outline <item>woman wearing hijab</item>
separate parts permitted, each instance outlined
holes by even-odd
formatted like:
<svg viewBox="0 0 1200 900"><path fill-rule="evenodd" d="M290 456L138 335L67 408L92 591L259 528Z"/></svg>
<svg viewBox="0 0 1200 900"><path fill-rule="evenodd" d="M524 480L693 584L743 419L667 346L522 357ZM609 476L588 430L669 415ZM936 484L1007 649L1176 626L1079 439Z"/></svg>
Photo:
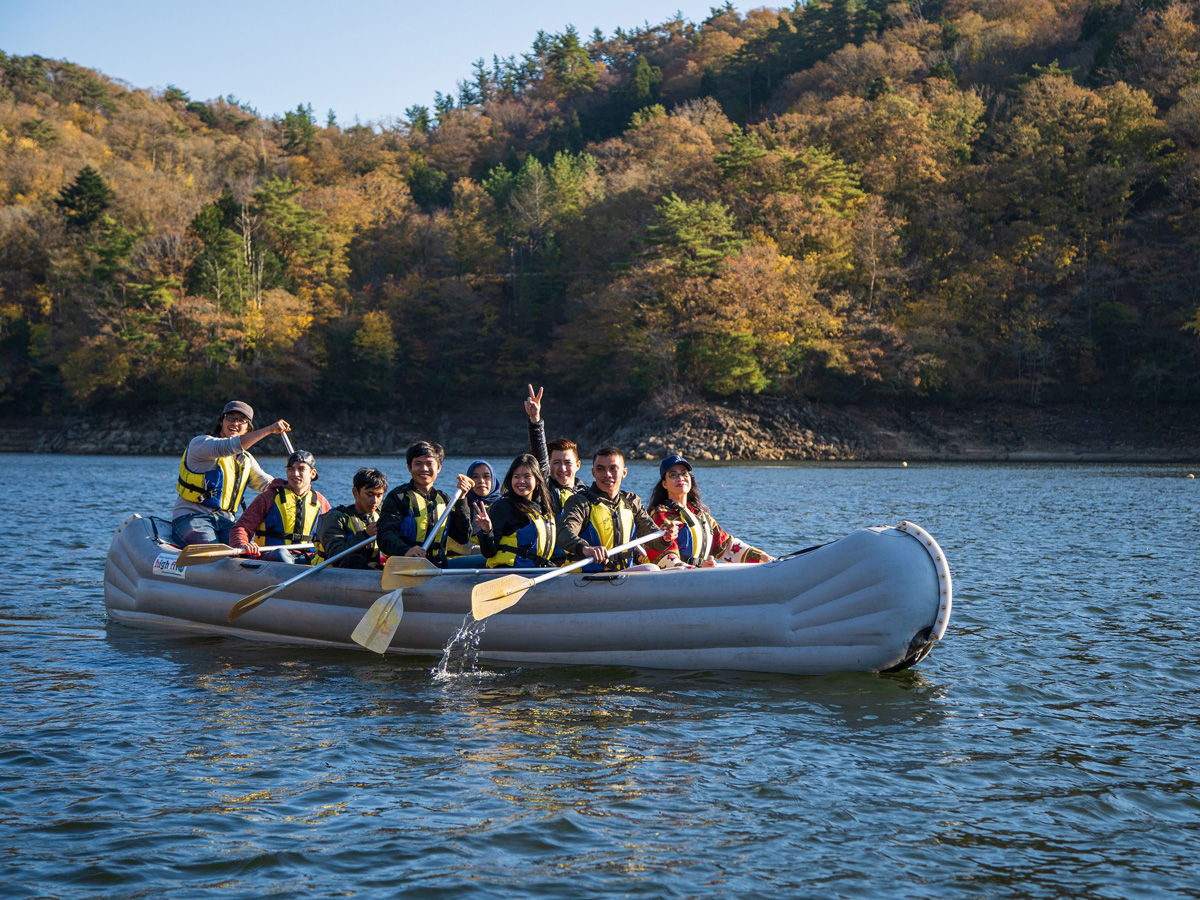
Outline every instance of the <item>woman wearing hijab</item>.
<svg viewBox="0 0 1200 900"><path fill-rule="evenodd" d="M467 470L467 476L475 483L465 496L469 510L474 510L476 504L481 503L488 506L500 498L501 492L492 466L487 461L479 459L472 462ZM469 541L465 543L450 540L447 544L448 555L461 557L480 554L479 545L478 529L472 520ZM478 562L482 564L482 557Z"/></svg>

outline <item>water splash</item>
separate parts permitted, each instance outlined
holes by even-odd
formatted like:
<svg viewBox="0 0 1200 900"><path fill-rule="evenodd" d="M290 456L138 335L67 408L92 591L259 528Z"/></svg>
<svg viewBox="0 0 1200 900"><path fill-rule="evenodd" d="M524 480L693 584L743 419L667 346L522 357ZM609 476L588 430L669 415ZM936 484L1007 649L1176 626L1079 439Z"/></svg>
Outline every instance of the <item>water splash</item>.
<svg viewBox="0 0 1200 900"><path fill-rule="evenodd" d="M444 648L442 657L437 666L431 672L435 681L464 676L482 674L477 665L480 642L486 627L486 620L476 620L469 612L459 629Z"/></svg>

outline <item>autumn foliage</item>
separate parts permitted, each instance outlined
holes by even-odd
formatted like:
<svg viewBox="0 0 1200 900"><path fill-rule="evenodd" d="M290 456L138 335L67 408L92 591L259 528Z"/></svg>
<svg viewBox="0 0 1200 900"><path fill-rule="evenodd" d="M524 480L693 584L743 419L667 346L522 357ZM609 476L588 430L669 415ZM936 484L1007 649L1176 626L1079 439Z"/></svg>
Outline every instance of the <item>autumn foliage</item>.
<svg viewBox="0 0 1200 900"><path fill-rule="evenodd" d="M678 19L612 35L542 34L523 57L479 62L454 92L387 122L341 125L302 104L280 118L264 118L234 96L198 102L181 89L139 91L72 63L0 54L0 409L11 415L174 405L241 395L317 409L409 409L481 400L546 380L563 399L596 406L632 403L665 389L718 397L762 393L846 400L887 397L1080 402L1200 398L1200 13L1185 0L948 0L939 3L815 0L788 10L718 8L700 25Z"/></svg>

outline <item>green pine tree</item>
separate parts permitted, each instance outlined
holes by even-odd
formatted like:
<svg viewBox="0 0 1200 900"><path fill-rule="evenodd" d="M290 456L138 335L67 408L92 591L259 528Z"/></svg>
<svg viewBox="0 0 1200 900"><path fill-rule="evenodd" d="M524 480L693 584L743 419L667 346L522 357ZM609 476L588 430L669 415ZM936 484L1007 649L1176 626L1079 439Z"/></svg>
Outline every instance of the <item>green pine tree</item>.
<svg viewBox="0 0 1200 900"><path fill-rule="evenodd" d="M89 165L81 170L72 184L64 188L55 202L63 213L71 227L81 230L89 229L100 217L110 205L115 195L99 173Z"/></svg>

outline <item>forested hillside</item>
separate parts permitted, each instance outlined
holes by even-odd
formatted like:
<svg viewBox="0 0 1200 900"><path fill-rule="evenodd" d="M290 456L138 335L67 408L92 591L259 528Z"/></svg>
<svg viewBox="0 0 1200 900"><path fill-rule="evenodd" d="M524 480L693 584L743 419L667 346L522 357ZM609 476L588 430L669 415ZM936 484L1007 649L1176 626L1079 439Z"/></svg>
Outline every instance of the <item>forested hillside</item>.
<svg viewBox="0 0 1200 900"><path fill-rule="evenodd" d="M677 20L612 35L542 34L523 57L478 62L453 92L382 123L338 123L303 102L281 119L263 118L238 98L192 99L184 86L142 91L72 63L0 54L0 412L10 415L155 408L241 395L275 403L373 410L477 402L534 381L552 384L556 397L603 409L669 390L712 398L761 393L845 401L932 398L963 403L1200 400L1200 15L1194 2L1158 0L814 0L785 10L718 8L701 24Z"/></svg>

